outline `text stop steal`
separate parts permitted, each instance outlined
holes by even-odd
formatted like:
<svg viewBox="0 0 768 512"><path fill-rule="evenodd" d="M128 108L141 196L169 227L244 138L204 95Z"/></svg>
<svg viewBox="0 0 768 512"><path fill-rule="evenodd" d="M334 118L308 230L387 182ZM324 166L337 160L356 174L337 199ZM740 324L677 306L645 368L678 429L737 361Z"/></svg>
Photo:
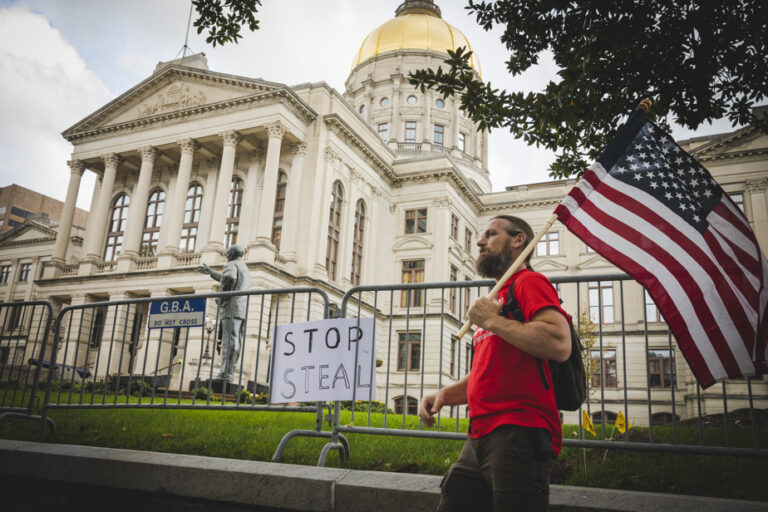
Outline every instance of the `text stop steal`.
<svg viewBox="0 0 768 512"><path fill-rule="evenodd" d="M285 325L276 327L273 349L270 395L270 403L359 400L375 399L374 344L373 337L373 319L346 318L321 320Z"/></svg>

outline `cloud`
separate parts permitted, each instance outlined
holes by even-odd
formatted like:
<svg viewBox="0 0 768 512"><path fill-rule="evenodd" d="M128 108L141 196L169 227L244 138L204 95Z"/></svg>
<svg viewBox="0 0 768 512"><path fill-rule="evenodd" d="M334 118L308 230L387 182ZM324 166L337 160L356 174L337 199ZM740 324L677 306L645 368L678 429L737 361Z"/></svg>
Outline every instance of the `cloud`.
<svg viewBox="0 0 768 512"><path fill-rule="evenodd" d="M89 70L77 52L43 16L18 7L0 9L0 107L4 120L0 125L0 182L3 186L14 183L63 200L68 186L69 172L66 163L71 154L72 147L59 133L110 100L113 96L94 73ZM78 206L88 208L90 199L90 191L80 190Z"/></svg>

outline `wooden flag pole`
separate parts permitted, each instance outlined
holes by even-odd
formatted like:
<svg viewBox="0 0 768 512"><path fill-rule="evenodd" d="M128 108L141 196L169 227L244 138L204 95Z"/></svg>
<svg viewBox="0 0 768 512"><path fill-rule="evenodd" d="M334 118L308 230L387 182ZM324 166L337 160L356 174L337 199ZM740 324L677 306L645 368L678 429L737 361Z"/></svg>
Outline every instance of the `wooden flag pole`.
<svg viewBox="0 0 768 512"><path fill-rule="evenodd" d="M557 215L554 213L541 230L527 245L518 257L507 270L489 293L487 297L491 299L495 298L498 292L506 282L518 269L525 261L528 256L536 246L538 242L544 234L548 232L551 227L557 219ZM457 337L460 338L465 335L471 326L470 320L466 320L461 330L457 333Z"/></svg>

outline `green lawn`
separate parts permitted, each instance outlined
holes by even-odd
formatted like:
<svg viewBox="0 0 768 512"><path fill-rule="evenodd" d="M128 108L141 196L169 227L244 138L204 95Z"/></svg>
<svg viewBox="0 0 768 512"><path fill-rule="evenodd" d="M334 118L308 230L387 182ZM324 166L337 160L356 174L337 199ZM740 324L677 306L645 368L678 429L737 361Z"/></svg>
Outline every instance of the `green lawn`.
<svg viewBox="0 0 768 512"><path fill-rule="evenodd" d="M253 460L270 461L283 434L293 429L315 429L315 415L307 413L244 410L223 410L57 409L49 412L57 427L57 435L46 434L45 442L86 445ZM636 451L566 448L558 460L552 483L572 485L687 494L768 501L768 487L762 482L768 469L768 458L749 458L645 453ZM342 463L336 450L329 455L328 466L367 470L402 471L441 475L457 457L464 441L346 433L352 456ZM326 439L298 437L290 441L282 459L286 463L315 465ZM17 419L0 422L0 438L36 441L40 423ZM729 430L733 446L750 446L751 430L734 426ZM678 437L686 442L698 443L698 429L690 426L678 426ZM714 445L723 441L723 428L705 427L705 441ZM656 441L672 440L672 427L653 427ZM389 428L402 428L403 416L388 414L387 423ZM760 427L759 446L768 447L768 428ZM367 426L367 415L357 412L354 419L355 426ZM372 414L371 426L384 426L384 414ZM575 438L577 426L566 425L563 432L566 437ZM418 418L410 416L406 418L406 428L418 429ZM350 411L341 411L341 425L352 422ZM647 436L647 429L633 427L633 438ZM444 420L442 429L455 430L455 420ZM466 429L465 419L460 421L460 430Z"/></svg>

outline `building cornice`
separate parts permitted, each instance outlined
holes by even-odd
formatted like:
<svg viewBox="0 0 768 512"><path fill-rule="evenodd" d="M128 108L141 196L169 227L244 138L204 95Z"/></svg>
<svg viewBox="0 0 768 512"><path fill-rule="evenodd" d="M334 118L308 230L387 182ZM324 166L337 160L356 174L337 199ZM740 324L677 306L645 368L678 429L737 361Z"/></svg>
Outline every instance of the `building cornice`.
<svg viewBox="0 0 768 512"><path fill-rule="evenodd" d="M95 139L105 136L110 136L122 132L128 132L151 127L163 126L177 123L182 120L191 120L219 116L227 113L239 111L270 104L283 103L293 112L306 123L309 124L317 118L317 113L305 104L288 89L278 89L223 101L151 116L131 121L78 132L68 130L62 134L68 141L73 143L89 139Z"/></svg>
<svg viewBox="0 0 768 512"><path fill-rule="evenodd" d="M453 168L437 169L424 171L420 171L398 176L395 186L400 187L409 182L448 181L453 184L458 191L463 195L472 206L476 213L482 210L482 204L478 197L467 182L460 174L458 170Z"/></svg>
<svg viewBox="0 0 768 512"><path fill-rule="evenodd" d="M764 148L728 153L724 153L713 155L706 155L696 156L697 161L710 167L762 161L768 160L768 149Z"/></svg>
<svg viewBox="0 0 768 512"><path fill-rule="evenodd" d="M337 114L330 114L323 116L323 120L329 129L357 149L360 155L364 157L367 162L391 185L395 184L398 178L394 172L391 165L381 158L377 152L364 140Z"/></svg>
<svg viewBox="0 0 768 512"><path fill-rule="evenodd" d="M0 248L6 248L46 244L55 243L56 236L40 238L33 239L21 240L12 240L4 242L0 242Z"/></svg>

